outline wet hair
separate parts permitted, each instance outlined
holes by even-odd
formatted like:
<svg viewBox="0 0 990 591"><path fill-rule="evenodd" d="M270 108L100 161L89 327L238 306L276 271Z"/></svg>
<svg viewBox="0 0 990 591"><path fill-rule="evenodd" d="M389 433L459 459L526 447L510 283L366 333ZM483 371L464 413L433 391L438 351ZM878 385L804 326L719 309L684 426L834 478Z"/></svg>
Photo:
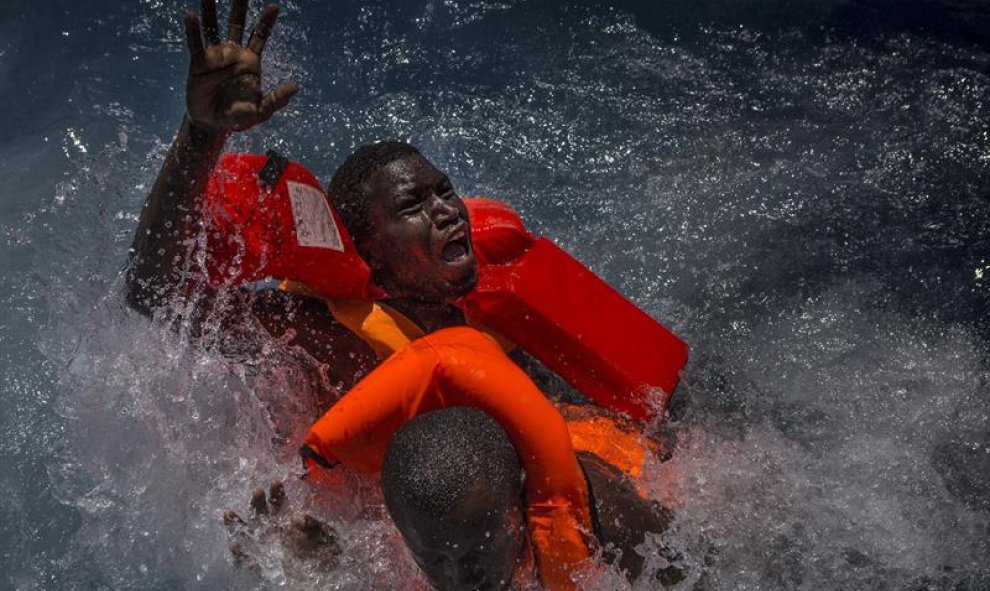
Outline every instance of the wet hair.
<svg viewBox="0 0 990 591"><path fill-rule="evenodd" d="M368 222L368 202L363 185L375 172L395 161L411 155L420 155L419 150L410 144L398 141L383 141L359 147L337 168L330 182L329 189L330 199L340 215L347 230L355 240L367 230Z"/></svg>
<svg viewBox="0 0 990 591"><path fill-rule="evenodd" d="M480 486L492 494L491 503L483 504L486 510L518 502L521 488L520 465L517 453L503 429L484 412L464 406L423 414L408 423L394 435L388 447L381 475L381 480L387 507L400 528L411 510L422 516L439 518L456 510L463 510L465 501L476 496Z"/></svg>

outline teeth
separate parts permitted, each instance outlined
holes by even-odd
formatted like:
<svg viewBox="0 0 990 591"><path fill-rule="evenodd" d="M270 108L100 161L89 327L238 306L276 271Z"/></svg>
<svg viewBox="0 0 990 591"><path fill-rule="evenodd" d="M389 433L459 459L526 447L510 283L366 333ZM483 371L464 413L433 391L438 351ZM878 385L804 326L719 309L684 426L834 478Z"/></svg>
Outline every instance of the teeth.
<svg viewBox="0 0 990 591"><path fill-rule="evenodd" d="M462 239L457 239L449 242L444 246L441 255L447 262L454 262L467 256L468 253L466 245Z"/></svg>

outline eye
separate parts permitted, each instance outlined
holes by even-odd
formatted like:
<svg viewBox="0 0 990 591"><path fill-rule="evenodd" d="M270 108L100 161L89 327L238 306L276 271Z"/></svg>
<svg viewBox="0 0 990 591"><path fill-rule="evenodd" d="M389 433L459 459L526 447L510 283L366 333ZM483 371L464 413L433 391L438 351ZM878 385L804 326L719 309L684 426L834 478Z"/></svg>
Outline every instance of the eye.
<svg viewBox="0 0 990 591"><path fill-rule="evenodd" d="M448 199L452 198L456 196L453 186L450 180L445 178L437 187L437 194L443 198Z"/></svg>
<svg viewBox="0 0 990 591"><path fill-rule="evenodd" d="M397 201L396 208L400 215L409 216L417 215L422 209L423 199L413 196L407 196L409 197L402 198Z"/></svg>

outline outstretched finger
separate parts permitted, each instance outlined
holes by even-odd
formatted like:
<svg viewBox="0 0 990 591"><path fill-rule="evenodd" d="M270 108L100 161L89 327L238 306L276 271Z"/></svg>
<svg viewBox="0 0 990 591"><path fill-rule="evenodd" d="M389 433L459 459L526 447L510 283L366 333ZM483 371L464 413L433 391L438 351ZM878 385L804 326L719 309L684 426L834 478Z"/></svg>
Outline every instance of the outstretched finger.
<svg viewBox="0 0 990 591"><path fill-rule="evenodd" d="M250 504L256 516L267 515L269 511L264 490L259 487L253 490Z"/></svg>
<svg viewBox="0 0 990 591"><path fill-rule="evenodd" d="M223 517L224 524L228 526L228 527L236 525L243 524L244 522L237 513L232 510L228 510L224 512Z"/></svg>
<svg viewBox="0 0 990 591"><path fill-rule="evenodd" d="M229 550L233 556L238 562L245 561L249 558L248 555L240 542L232 542L229 546Z"/></svg>
<svg viewBox="0 0 990 591"><path fill-rule="evenodd" d="M278 18L279 10L278 6L271 4L267 4L263 9L255 26L247 46L250 50L259 55L262 53L274 27Z"/></svg>
<svg viewBox="0 0 990 591"><path fill-rule="evenodd" d="M240 45L243 41L243 35L244 31L248 6L248 0L235 0L231 8L228 29L228 33L227 40Z"/></svg>
<svg viewBox="0 0 990 591"><path fill-rule="evenodd" d="M271 484L269 490L269 502L273 514L279 514L284 509L287 504L287 499L283 482L275 480Z"/></svg>
<svg viewBox="0 0 990 591"><path fill-rule="evenodd" d="M195 65L203 58L204 52L204 46L201 34L199 18L193 11L187 11L184 17L187 45L189 49L192 61Z"/></svg>
<svg viewBox="0 0 990 591"><path fill-rule="evenodd" d="M203 28L203 32L207 45L214 45L219 44L220 40L215 0L201 0L201 9Z"/></svg>
<svg viewBox="0 0 990 591"><path fill-rule="evenodd" d="M293 527L301 532L305 533L309 537L315 539L317 535L323 531L323 523L309 514L295 513L290 516L290 522Z"/></svg>
<svg viewBox="0 0 990 591"><path fill-rule="evenodd" d="M263 120L267 120L277 111L288 105L293 95L295 95L299 88L298 84L291 82L281 84L263 97L259 108L259 113Z"/></svg>

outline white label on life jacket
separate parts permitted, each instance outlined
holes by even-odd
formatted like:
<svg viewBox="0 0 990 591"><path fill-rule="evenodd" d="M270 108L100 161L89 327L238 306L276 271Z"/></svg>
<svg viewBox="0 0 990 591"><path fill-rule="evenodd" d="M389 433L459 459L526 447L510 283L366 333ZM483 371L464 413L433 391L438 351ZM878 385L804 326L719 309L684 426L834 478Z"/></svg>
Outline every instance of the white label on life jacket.
<svg viewBox="0 0 990 591"><path fill-rule="evenodd" d="M343 252L344 248L339 231L323 193L314 187L298 182L288 181L287 185L294 219L297 241L301 246L325 248Z"/></svg>

